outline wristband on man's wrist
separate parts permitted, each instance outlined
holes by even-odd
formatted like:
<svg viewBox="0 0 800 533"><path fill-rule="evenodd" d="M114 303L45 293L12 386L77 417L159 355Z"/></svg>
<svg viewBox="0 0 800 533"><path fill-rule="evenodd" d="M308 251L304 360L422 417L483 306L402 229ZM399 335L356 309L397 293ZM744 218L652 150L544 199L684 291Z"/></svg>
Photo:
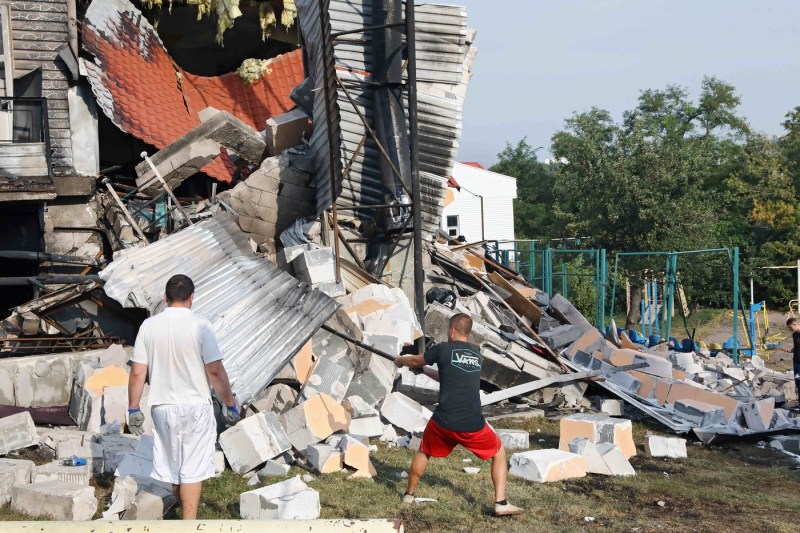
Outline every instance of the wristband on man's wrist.
<svg viewBox="0 0 800 533"><path fill-rule="evenodd" d="M232 404L234 405L226 406L228 410L234 411L237 414L239 414L239 411L237 406L235 405L237 404Z"/></svg>
<svg viewBox="0 0 800 533"><path fill-rule="evenodd" d="M141 412L141 408L140 408L136 407L138 408L128 409L128 413L129 415L137 412Z"/></svg>

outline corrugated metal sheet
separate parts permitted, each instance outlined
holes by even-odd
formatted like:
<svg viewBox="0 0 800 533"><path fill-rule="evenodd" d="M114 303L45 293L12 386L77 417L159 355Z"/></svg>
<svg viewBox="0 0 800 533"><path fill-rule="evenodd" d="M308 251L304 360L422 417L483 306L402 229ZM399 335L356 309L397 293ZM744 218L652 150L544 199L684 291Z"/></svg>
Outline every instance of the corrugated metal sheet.
<svg viewBox="0 0 800 533"><path fill-rule="evenodd" d="M450 175L458 147L461 134L463 96L473 54L467 39L466 14L464 7L436 5L418 5L416 11L420 171L421 169L423 230L429 238L438 227L446 185L446 177ZM338 201L340 205L385 204L385 192L381 179L378 149L344 92L338 90L337 120L341 127L341 153L345 166L352 160L352 167L344 179ZM373 126L373 90L370 86L371 56L371 32L343 36L335 45L327 43L335 58L335 71L327 67L327 76L331 79L337 73L346 85L358 109ZM348 31L373 24L370 0L329 0L331 32ZM315 79L315 88L320 92L320 84L325 74L319 61L320 49L308 47L311 41L320 41L319 26L313 26L309 21L319 18L319 3L315 0L296 0L300 16L300 28L306 43L311 76ZM318 195L317 207L320 212L330 205L330 180L327 145L315 145L315 151L324 150L325 157L320 157L316 175ZM315 133L321 139L327 139L325 117L315 105L314 117ZM363 141L364 145L359 153L358 148Z"/></svg>
<svg viewBox="0 0 800 533"><path fill-rule="evenodd" d="M144 307L152 313L163 309L163 294L166 281L173 275L180 273L189 276L195 283L196 295L192 310L211 321L225 359L225 366L238 399L242 403L249 403L337 309L338 304L332 299L282 271L265 259L252 253L247 236L228 215L221 213L214 217L142 248L133 249L111 263L100 275L105 281L105 292L126 307Z"/></svg>

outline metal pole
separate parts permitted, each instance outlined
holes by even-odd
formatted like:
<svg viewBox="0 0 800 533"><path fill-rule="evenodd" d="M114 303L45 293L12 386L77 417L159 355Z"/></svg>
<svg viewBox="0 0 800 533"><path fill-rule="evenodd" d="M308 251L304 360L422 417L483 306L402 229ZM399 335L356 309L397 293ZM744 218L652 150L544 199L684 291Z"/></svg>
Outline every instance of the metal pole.
<svg viewBox="0 0 800 533"><path fill-rule="evenodd" d="M798 259L797 262L797 286L798 306L798 311L800 311L800 259Z"/></svg>
<svg viewBox="0 0 800 533"><path fill-rule="evenodd" d="M733 362L739 364L738 330L738 318L739 296L739 247L734 247L732 271L733 277L733 355Z"/></svg>
<svg viewBox="0 0 800 533"><path fill-rule="evenodd" d="M415 29L415 5L413 1L405 1L405 12L407 55L408 118L409 122L409 142L412 179L412 211L413 223L414 269L415 309L420 323L424 332L424 275L422 261L422 234L421 199L418 142L417 87L417 75ZM421 337L417 342L420 354L424 349L424 337Z"/></svg>
<svg viewBox="0 0 800 533"><path fill-rule="evenodd" d="M194 224L193 222L185 211L175 195L149 157L146 152L142 151L140 155L148 164L163 187L168 196L174 203L177 209L186 220L190 226Z"/></svg>
<svg viewBox="0 0 800 533"><path fill-rule="evenodd" d="M102 183L105 184L108 190L121 210L126 219L131 225L133 229L142 240L147 244L149 244L149 242L142 231L125 206L112 186L108 178L104 178Z"/></svg>
<svg viewBox="0 0 800 533"><path fill-rule="evenodd" d="M479 199L480 199L481 227L481 240L485 240L486 239L485 235L485 231L484 208L484 198L482 195L478 195Z"/></svg>

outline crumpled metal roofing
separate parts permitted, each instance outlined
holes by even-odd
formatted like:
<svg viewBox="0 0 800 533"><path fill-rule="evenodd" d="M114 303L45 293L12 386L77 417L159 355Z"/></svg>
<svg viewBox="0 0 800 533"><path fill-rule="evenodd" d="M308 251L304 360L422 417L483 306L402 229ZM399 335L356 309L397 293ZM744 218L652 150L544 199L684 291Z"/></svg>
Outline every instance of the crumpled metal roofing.
<svg viewBox="0 0 800 533"><path fill-rule="evenodd" d="M430 236L438 228L447 181L454 164L461 134L463 96L467 84L474 51L469 43L465 9L461 6L417 5L415 12L416 20L420 173L422 186L423 231ZM334 55L336 67L326 66L318 59L322 52L322 41L318 22L320 15L318 0L297 0L300 22L315 90L322 92L322 80L338 75L346 85L361 113L371 122L373 118L373 89L369 86L371 66L371 31L342 37L335 45L328 38L325 53ZM343 178L342 192L338 197L339 205L385 204L385 192L381 180L378 149L343 91L338 89L338 106L333 110L335 123L341 126L341 136L334 131L334 151L343 161L345 167L352 162L350 170ZM315 127L311 142L317 155L318 165L316 170L317 206L319 213L330 205L330 175L324 100L315 101L313 118ZM372 25L371 0L330 0L328 14L333 34ZM357 156L358 147L363 141L364 146Z"/></svg>
<svg viewBox="0 0 800 533"><path fill-rule="evenodd" d="M94 0L87 9L82 26L83 48L94 56L94 61L82 60L99 107L119 128L160 149L166 146L199 124L198 112L209 106L226 111L258 130L263 130L266 119L295 107L290 98L291 89L304 80L301 51L297 50L271 59L267 70L257 82L247 85L235 72L215 77L196 76L176 66L154 28L138 9L127 0ZM235 168L226 154L203 167L203 171L222 181L231 181Z"/></svg>
<svg viewBox="0 0 800 533"><path fill-rule="evenodd" d="M338 304L331 298L279 269L264 258L253 253L247 236L227 214L219 213L213 217L144 247L128 250L100 273L106 294L126 307L140 307L148 309L152 314L164 308L163 295L166 282L173 274L185 274L194 281L196 293L192 310L211 321L225 359L224 363L238 401L246 405L264 388L316 331L338 309Z"/></svg>

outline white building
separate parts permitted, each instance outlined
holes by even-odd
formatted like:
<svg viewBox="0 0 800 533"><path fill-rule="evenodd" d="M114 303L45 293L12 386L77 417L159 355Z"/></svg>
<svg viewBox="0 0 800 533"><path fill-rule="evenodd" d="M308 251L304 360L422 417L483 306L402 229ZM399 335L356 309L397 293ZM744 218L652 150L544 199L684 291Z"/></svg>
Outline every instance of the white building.
<svg viewBox="0 0 800 533"><path fill-rule="evenodd" d="M468 243L483 240L514 240L514 230L513 200L517 197L516 178L511 177L486 170L479 163L455 163L452 173L451 188L448 189L441 224L442 229L453 238L463 235ZM481 220L481 197L483 201L483 235ZM454 187L459 186L460 190Z"/></svg>

